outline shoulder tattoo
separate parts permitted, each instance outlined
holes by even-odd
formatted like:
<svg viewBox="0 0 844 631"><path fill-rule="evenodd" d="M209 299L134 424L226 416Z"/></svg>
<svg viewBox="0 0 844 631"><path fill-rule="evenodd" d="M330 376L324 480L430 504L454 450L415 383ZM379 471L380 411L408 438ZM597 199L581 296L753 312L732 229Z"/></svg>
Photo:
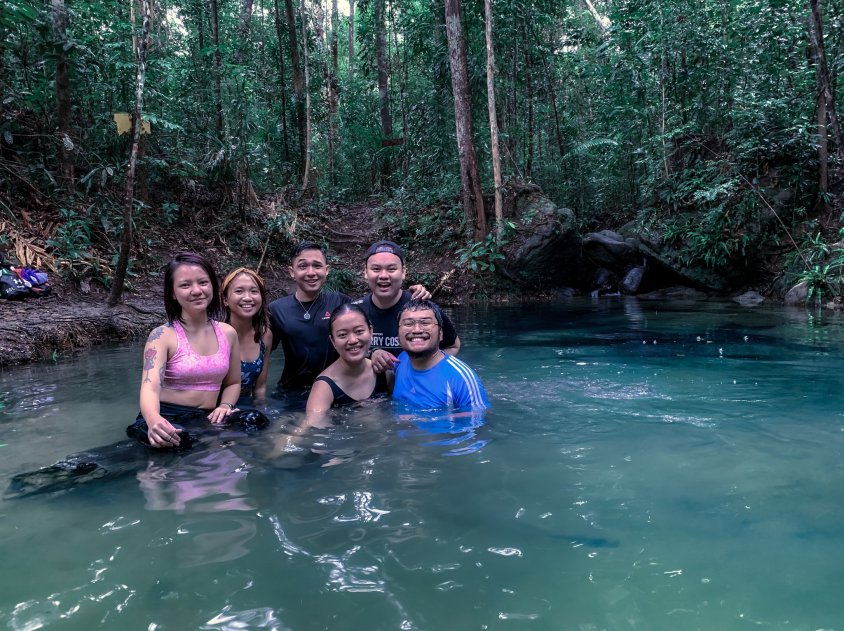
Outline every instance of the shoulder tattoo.
<svg viewBox="0 0 844 631"><path fill-rule="evenodd" d="M165 329L165 325L163 325L156 328L150 333L148 338L148 342L152 342L160 338L163 333Z"/></svg>

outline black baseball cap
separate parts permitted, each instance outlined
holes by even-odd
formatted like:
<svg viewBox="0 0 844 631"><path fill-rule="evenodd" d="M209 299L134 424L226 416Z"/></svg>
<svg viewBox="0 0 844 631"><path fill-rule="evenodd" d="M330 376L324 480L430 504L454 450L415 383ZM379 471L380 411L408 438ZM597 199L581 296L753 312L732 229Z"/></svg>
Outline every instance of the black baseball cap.
<svg viewBox="0 0 844 631"><path fill-rule="evenodd" d="M383 240L373 243L366 252L365 259L366 260L373 255L379 253L389 253L398 256L403 264L404 260L403 252L400 246L391 241Z"/></svg>

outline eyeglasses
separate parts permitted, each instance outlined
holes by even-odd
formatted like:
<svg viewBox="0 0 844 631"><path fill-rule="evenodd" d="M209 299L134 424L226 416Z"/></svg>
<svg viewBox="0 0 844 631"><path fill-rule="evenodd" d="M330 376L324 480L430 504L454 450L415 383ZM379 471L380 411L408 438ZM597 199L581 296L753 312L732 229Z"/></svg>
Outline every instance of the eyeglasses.
<svg viewBox="0 0 844 631"><path fill-rule="evenodd" d="M418 320L410 319L404 319L399 323L399 327L403 329L412 329L418 325L422 329L430 329L439 324L432 318L423 318Z"/></svg>

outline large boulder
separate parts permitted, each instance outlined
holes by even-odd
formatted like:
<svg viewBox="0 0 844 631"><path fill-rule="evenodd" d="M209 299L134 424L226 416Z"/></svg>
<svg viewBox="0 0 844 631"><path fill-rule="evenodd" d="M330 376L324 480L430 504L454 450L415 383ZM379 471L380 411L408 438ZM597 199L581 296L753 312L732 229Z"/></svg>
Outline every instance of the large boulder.
<svg viewBox="0 0 844 631"><path fill-rule="evenodd" d="M808 300L809 290L809 283L802 281L788 290L784 297L784 304L790 306L801 306L806 304Z"/></svg>
<svg viewBox="0 0 844 631"><path fill-rule="evenodd" d="M577 229L576 218L572 210L556 206L536 187L526 187L515 196L507 213L516 228L504 248L505 257L504 270L509 277L526 286L538 288L545 287L581 286L581 240Z"/></svg>
<svg viewBox="0 0 844 631"><path fill-rule="evenodd" d="M611 270L619 274L623 274L628 270L642 262L642 257L639 252L639 244L638 239L630 237L626 238L610 230L603 230L598 232L587 234L582 240L583 255L597 265Z"/></svg>

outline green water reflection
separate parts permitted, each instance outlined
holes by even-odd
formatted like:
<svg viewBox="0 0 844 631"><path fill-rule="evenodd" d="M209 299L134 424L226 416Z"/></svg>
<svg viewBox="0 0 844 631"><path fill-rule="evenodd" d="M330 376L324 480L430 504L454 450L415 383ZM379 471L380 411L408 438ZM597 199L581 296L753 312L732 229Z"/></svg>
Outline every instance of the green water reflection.
<svg viewBox="0 0 844 631"><path fill-rule="evenodd" d="M172 629L649 629L838 628L843 617L844 543L842 361L844 318L771 308L748 310L729 304L667 305L610 298L546 306L477 309L453 312L463 343L462 357L481 374L494 407L484 426L448 445L393 417L388 404L359 410L322 438L337 464L328 467L329 455L296 469L280 469L261 449L291 414L275 410L276 427L257 437L221 436L178 460L150 456L132 471L66 492L0 502L0 625L13 629L105 627ZM124 428L136 414L140 346L102 349L57 364L18 368L0 375L0 482L76 451L121 440ZM480 441L484 448L454 457L454 449Z"/></svg>

